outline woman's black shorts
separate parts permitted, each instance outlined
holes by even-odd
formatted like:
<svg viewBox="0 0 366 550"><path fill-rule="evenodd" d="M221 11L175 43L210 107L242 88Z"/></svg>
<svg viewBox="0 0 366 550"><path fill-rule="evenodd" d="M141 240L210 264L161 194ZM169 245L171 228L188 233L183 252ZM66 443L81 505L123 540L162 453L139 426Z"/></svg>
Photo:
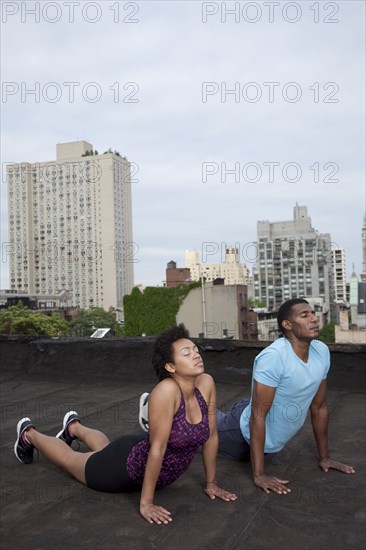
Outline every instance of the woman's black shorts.
<svg viewBox="0 0 366 550"><path fill-rule="evenodd" d="M99 491L110 492L129 492L141 490L141 486L134 483L127 474L126 465L127 458L133 446L146 437L143 435L125 435L109 443L106 447L92 455L87 461L85 468L86 486Z"/></svg>

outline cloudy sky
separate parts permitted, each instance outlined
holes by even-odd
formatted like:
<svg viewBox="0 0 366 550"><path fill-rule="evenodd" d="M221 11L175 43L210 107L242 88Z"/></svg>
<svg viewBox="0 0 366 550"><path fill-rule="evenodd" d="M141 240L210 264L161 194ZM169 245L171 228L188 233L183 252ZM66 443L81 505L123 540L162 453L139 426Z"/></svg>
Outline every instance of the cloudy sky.
<svg viewBox="0 0 366 550"><path fill-rule="evenodd" d="M312 2L241 2L153 1L129 2L2 2L2 172L6 163L54 161L57 143L86 139L101 152L111 147L133 162L136 169L132 186L136 284L161 285L165 278L165 265L172 259L183 267L185 249L196 249L210 263L220 262L225 243L239 246L241 259L251 269L254 257L247 244L256 240L256 220L292 220L294 204L307 205L313 227L322 233L330 232L333 245L345 248L349 276L354 265L359 274L362 267L361 229L365 205L364 153L365 9L364 1ZM6 185L2 176L2 246L8 241ZM3 253L1 288L8 288L8 265Z"/></svg>

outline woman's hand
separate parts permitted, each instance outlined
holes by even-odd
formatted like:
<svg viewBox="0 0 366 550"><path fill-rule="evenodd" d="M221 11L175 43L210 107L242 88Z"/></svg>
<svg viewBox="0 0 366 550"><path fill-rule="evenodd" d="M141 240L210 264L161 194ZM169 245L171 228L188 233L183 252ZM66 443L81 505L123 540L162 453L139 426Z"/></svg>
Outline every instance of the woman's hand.
<svg viewBox="0 0 366 550"><path fill-rule="evenodd" d="M150 523L150 524L154 523L159 524L167 524L172 521L171 514L168 510L160 506L154 505L153 503L149 504L140 504L140 513L144 519Z"/></svg>
<svg viewBox="0 0 366 550"><path fill-rule="evenodd" d="M232 501L237 499L237 495L233 493L227 491L221 488L215 483L208 483L207 482L205 490L204 488L205 493L209 496L209 498L213 500L217 497L225 501Z"/></svg>

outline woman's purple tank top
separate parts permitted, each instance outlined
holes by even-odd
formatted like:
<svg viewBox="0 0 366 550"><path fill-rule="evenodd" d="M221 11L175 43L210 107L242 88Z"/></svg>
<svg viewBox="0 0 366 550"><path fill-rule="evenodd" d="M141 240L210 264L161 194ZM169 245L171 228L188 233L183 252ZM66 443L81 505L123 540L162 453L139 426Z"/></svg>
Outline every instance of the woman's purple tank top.
<svg viewBox="0 0 366 550"><path fill-rule="evenodd" d="M208 406L197 387L194 391L199 404L202 415L202 420L197 424L190 424L186 419L185 402L182 394L179 408L173 419L172 426L156 488L161 488L172 483L186 471L193 459L199 447L206 442L209 437ZM129 477L136 483L142 485L150 446L148 433L146 438L141 441L133 447L127 459L126 467Z"/></svg>

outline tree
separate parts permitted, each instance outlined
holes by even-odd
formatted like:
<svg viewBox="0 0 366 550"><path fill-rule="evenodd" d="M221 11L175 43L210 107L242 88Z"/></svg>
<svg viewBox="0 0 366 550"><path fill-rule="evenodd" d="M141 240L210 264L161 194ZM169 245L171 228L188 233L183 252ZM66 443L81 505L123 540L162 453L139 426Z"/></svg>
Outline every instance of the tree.
<svg viewBox="0 0 366 550"><path fill-rule="evenodd" d="M332 322L327 324L320 330L319 335L319 340L320 340L327 343L334 343L335 341L335 323Z"/></svg>
<svg viewBox="0 0 366 550"><path fill-rule="evenodd" d="M264 301L256 300L253 298L248 298L248 304L250 308L264 308L266 307L266 303Z"/></svg>
<svg viewBox="0 0 366 550"><path fill-rule="evenodd" d="M60 317L59 313L55 312L50 315L32 311L20 302L16 306L12 306L6 309L0 311L0 330L2 334L12 334L37 336L44 335L52 337L65 335L69 328L69 323Z"/></svg>
<svg viewBox="0 0 366 550"><path fill-rule="evenodd" d="M116 321L114 313L110 311L106 312L103 308L98 307L94 307L87 310L79 310L75 319L71 323L71 331L73 335L82 336L89 336L98 328L110 328L115 335L123 336L124 332L121 326Z"/></svg>

